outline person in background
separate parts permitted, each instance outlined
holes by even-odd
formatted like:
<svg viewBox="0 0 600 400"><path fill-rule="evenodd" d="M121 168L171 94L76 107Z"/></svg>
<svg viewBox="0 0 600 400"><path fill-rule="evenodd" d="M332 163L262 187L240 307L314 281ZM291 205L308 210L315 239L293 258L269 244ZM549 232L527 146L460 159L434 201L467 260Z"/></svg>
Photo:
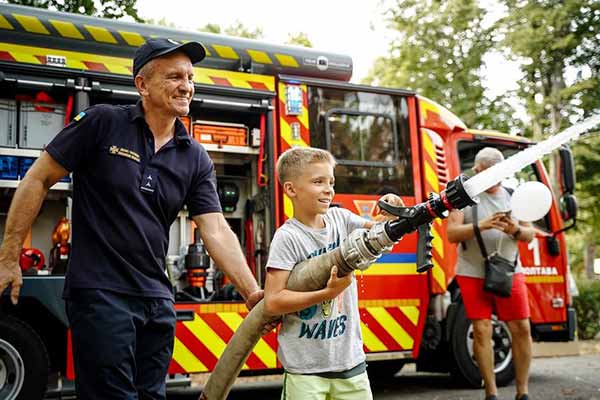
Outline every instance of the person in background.
<svg viewBox="0 0 600 400"><path fill-rule="evenodd" d="M494 371L494 357L492 345L492 312L494 308L499 319L507 322L512 338L512 353L514 361L516 378L517 400L528 400L528 379L531 360L532 344L529 319L530 313L523 269L518 258L518 241L530 242L536 234L531 224L514 220L509 214L511 194L499 183L480 195L477 207L478 220L473 222L472 207L450 213L447 225L447 238L452 243L464 243L464 246L459 246L456 273L467 317L472 322L474 335L473 350L485 387L486 400L497 400L497 390ZM507 298L499 297L484 291L483 286L485 273L483 257L475 237L476 229L480 232L488 254L498 251L505 259L517 261L511 296ZM480 150L476 155L473 170L478 173L504 160L503 154L495 148L487 147Z"/></svg>

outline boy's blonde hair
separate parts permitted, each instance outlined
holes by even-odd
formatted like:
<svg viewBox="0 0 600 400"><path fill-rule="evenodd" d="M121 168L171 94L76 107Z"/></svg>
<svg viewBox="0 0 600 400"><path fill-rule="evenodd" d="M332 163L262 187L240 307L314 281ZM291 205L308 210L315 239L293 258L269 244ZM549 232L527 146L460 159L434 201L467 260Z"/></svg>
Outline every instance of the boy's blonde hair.
<svg viewBox="0 0 600 400"><path fill-rule="evenodd" d="M283 185L283 183L296 177L305 169L307 165L313 163L326 162L335 167L336 163L335 159L332 154L325 150L311 147L295 147L285 151L279 158L276 167L279 183Z"/></svg>

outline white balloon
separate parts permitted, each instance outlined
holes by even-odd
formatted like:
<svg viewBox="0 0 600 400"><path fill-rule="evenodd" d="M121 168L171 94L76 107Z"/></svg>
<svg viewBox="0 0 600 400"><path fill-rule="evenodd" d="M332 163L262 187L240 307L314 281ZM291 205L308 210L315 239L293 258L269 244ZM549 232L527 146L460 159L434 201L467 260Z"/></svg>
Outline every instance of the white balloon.
<svg viewBox="0 0 600 400"><path fill-rule="evenodd" d="M512 217L518 220L526 222L530 222L538 220L546 215L550 209L552 202L552 196L549 188L542 183L537 181L531 181L520 184L515 190L511 198L511 203Z"/></svg>

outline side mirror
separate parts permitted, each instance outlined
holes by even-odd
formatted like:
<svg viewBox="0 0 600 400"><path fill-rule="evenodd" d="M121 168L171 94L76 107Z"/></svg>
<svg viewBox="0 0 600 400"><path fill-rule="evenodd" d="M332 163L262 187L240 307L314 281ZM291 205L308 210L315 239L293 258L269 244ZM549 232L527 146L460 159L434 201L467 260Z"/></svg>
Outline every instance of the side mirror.
<svg viewBox="0 0 600 400"><path fill-rule="evenodd" d="M574 161L572 153L569 147L563 146L559 149L560 161L560 168L561 186L564 193L573 194L575 189L575 172Z"/></svg>
<svg viewBox="0 0 600 400"><path fill-rule="evenodd" d="M563 219L566 221L571 219L575 220L577 215L577 204L576 197L571 194L565 194L561 199L561 211Z"/></svg>

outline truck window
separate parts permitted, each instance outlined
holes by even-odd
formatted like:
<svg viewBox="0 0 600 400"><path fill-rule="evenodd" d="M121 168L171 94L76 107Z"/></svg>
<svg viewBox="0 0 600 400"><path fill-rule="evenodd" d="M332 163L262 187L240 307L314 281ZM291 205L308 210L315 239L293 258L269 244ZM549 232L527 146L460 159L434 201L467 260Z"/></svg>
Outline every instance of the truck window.
<svg viewBox="0 0 600 400"><path fill-rule="evenodd" d="M516 147L505 146L492 143L462 141L458 143L458 148L461 172L468 176L473 176L472 168L474 163L475 156L479 150L485 147L494 147L501 151L506 159L520 150ZM504 181L502 185L512 190L522 183L529 181L541 181L540 176L540 172L533 163L515 174L515 176ZM536 227L550 233L549 217L545 217L533 223Z"/></svg>
<svg viewBox="0 0 600 400"><path fill-rule="evenodd" d="M415 195L412 175L408 120L408 108L406 99L401 96L329 88L309 87L309 114L311 146L328 149L337 160L336 175L336 193L375 194L383 191L393 191L401 195Z"/></svg>

